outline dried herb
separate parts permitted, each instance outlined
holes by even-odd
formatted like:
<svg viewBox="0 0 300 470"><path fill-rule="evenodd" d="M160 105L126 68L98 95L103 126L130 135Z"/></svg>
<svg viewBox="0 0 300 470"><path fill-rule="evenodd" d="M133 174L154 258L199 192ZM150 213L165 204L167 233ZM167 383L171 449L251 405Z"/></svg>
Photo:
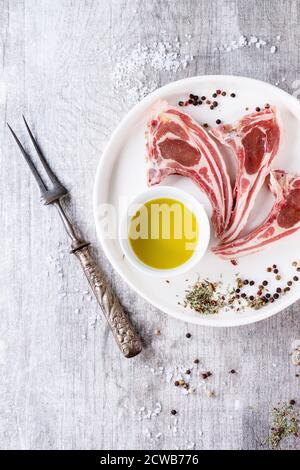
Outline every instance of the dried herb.
<svg viewBox="0 0 300 470"><path fill-rule="evenodd" d="M196 283L186 295L184 303L184 307L189 307L194 310L202 314L216 314L225 306L224 299L216 291L218 283L214 283L207 280L201 280Z"/></svg>
<svg viewBox="0 0 300 470"><path fill-rule="evenodd" d="M299 411L295 409L294 404L289 404L285 403L278 407L273 408L271 412L272 420L271 428L271 432L268 440L270 445L273 449L277 448L283 439L291 435L298 437L300 437L300 415Z"/></svg>
<svg viewBox="0 0 300 470"><path fill-rule="evenodd" d="M250 300L248 304L249 307L255 309L253 310L258 310L263 307L266 303L265 299L261 297L257 297L252 300Z"/></svg>

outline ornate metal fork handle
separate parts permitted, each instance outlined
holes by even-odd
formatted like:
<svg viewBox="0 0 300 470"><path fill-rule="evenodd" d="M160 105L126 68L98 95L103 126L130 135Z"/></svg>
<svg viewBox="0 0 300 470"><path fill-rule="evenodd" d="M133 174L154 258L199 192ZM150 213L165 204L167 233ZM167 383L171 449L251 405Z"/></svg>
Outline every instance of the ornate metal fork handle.
<svg viewBox="0 0 300 470"><path fill-rule="evenodd" d="M122 307L118 299L107 282L104 275L100 269L91 252L89 246L90 244L78 237L72 224L62 206L60 200L54 203L59 213L68 234L72 241L71 246L71 251L75 254L79 261L87 278L97 300L105 316L118 345L124 356L128 358L136 356L141 351L142 347L140 338L136 333Z"/></svg>
<svg viewBox="0 0 300 470"><path fill-rule="evenodd" d="M57 209L67 232L71 240L71 252L75 254L79 261L97 300L105 316L117 343L124 356L128 358L133 357L140 353L142 349L141 341L115 295L106 280L104 275L97 264L89 248L90 243L78 236L72 223L66 213L61 203L61 199L68 194L67 190L61 183L53 172L43 154L26 121L23 115L23 117L26 127L32 142L43 166L51 182L51 189L48 189L48 184L44 182L30 156L26 151L10 126L8 126L19 148L30 168L40 189L42 202L46 205L53 204Z"/></svg>
<svg viewBox="0 0 300 470"><path fill-rule="evenodd" d="M136 334L117 298L108 284L93 257L88 246L75 250L75 254L79 260L94 293L103 311L118 345L125 357L130 358L138 354L141 350L141 342L139 338Z"/></svg>

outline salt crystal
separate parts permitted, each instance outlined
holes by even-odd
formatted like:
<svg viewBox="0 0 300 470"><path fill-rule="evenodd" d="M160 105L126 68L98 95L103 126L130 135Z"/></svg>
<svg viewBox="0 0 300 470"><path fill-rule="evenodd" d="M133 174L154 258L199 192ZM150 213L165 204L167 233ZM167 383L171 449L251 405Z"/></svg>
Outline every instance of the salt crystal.
<svg viewBox="0 0 300 470"><path fill-rule="evenodd" d="M240 408L240 401L236 399L234 403L234 408L235 410L239 410Z"/></svg>
<svg viewBox="0 0 300 470"><path fill-rule="evenodd" d="M247 44L247 40L246 36L242 35L239 38L238 42L240 46L248 45Z"/></svg>
<svg viewBox="0 0 300 470"><path fill-rule="evenodd" d="M192 450L195 449L195 443L193 442L189 442L191 443L187 442L187 448L188 450Z"/></svg>
<svg viewBox="0 0 300 470"><path fill-rule="evenodd" d="M273 54L277 51L277 47L276 46L272 46L270 49L270 53Z"/></svg>
<svg viewBox="0 0 300 470"><path fill-rule="evenodd" d="M292 361L293 365L299 366L300 364L300 339L296 339L298 340L294 340L292 344L293 351L292 354Z"/></svg>
<svg viewBox="0 0 300 470"><path fill-rule="evenodd" d="M294 340L292 343L292 348L295 349L299 349L300 351L300 339L296 339L298 340Z"/></svg>
<svg viewBox="0 0 300 470"><path fill-rule="evenodd" d="M257 37L253 36L251 36L250 39L249 43L252 44L253 44L257 43L258 39Z"/></svg>
<svg viewBox="0 0 300 470"><path fill-rule="evenodd" d="M276 39L279 41L281 39L281 35L277 35Z"/></svg>

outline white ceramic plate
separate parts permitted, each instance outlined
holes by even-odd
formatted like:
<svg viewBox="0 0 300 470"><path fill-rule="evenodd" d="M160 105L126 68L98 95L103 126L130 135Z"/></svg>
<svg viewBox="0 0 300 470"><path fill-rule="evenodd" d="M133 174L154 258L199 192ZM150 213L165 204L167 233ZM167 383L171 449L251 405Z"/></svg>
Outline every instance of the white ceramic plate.
<svg viewBox="0 0 300 470"><path fill-rule="evenodd" d="M170 279L169 284L163 279L157 279L136 270L123 256L117 236L117 227L120 215L128 203L138 193L146 189L145 146L144 135L149 108L159 99L167 99L169 103L175 105L191 93L209 96L217 89L227 90L227 96L219 99L219 106L212 112L208 106L189 106L183 109L192 115L200 123L208 122L214 128L216 119L220 118L224 122L232 123L248 112L254 111L256 106L263 107L265 103L276 105L279 111L282 133L280 150L272 166L300 174L300 106L295 98L274 86L263 82L243 77L231 76L200 76L177 81L161 88L148 96L134 107L122 121L111 137L100 160L95 180L93 200L95 221L98 235L105 253L113 266L131 287L152 304L175 318L203 325L226 327L247 324L264 319L282 310L300 298L300 283L295 283L290 291L275 302L255 311L249 308L239 312L231 311L213 315L201 315L178 304L184 298L185 290L199 278L208 278L213 281L222 278L224 285L233 285L237 272L243 277L259 282L267 278L271 291L277 287L282 286L294 274L293 261L300 261L300 232L275 243L264 251L241 259L236 267L229 262L219 259L209 251L196 268L186 274ZM194 183L188 179L178 176L171 176L163 183L178 187L192 194L202 202L210 213L210 206L206 197ZM272 198L265 188L260 194L249 226L254 226L264 218L272 204ZM111 214L107 217L110 230L116 234L115 238L108 238L103 223L103 204L111 204L118 209L118 220ZM274 275L266 272L266 268L275 263L279 268L283 281L275 281ZM236 99L228 96L231 92L236 93Z"/></svg>

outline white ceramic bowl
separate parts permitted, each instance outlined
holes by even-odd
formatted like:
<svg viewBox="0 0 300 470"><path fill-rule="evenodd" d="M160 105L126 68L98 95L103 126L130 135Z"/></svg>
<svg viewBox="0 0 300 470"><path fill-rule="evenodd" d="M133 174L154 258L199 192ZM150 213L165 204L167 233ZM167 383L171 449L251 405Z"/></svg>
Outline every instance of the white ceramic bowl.
<svg viewBox="0 0 300 470"><path fill-rule="evenodd" d="M185 273L195 266L201 259L205 253L208 247L210 238L210 225L208 217L202 204L197 201L194 197L182 190L175 187L167 186L155 186L137 195L131 202L122 217L119 228L119 239L122 250L129 262L137 269L143 273L158 277L174 276ZM168 198L176 200L182 203L193 212L196 218L198 226L198 241L194 252L190 259L176 268L168 269L157 269L146 265L136 256L130 244L128 237L128 231L130 222L132 217L139 207L147 202L158 198Z"/></svg>

